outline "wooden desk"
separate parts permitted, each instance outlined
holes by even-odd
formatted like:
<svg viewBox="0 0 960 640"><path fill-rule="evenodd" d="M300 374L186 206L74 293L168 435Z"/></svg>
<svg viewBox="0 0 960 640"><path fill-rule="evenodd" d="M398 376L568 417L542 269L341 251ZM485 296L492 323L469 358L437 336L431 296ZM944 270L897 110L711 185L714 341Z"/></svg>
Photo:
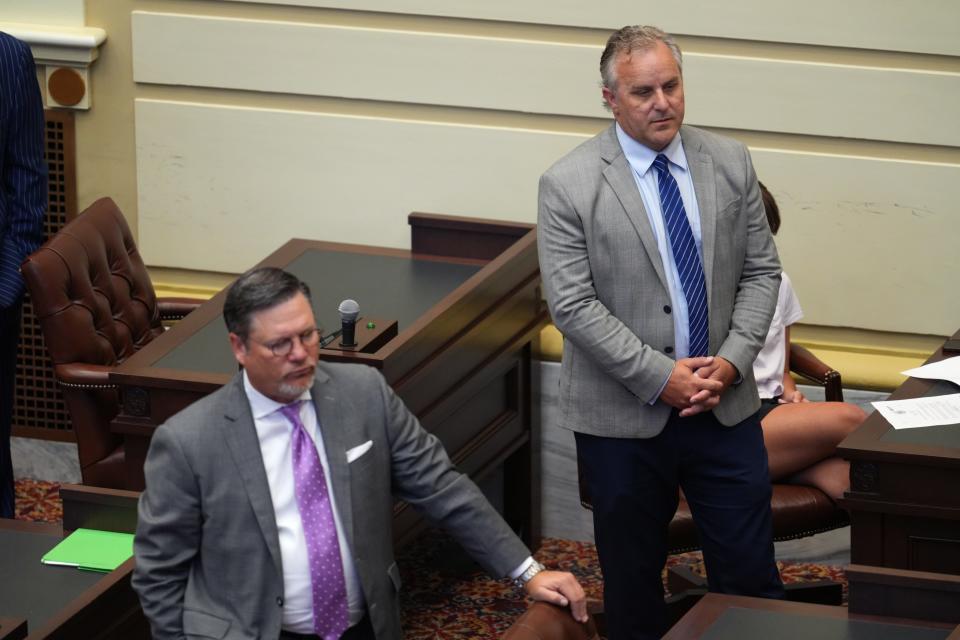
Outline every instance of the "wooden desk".
<svg viewBox="0 0 960 640"><path fill-rule="evenodd" d="M859 428L841 443L838 454L851 461L851 489L841 502L851 515L851 564L847 573L850 588L849 607L852 612L894 615L957 623L960 619L960 455L960 424L895 431L878 412L874 412ZM910 378L890 396L892 400L956 393L959 388L947 382ZM943 351L938 349L927 362L944 359Z"/></svg>
<svg viewBox="0 0 960 640"><path fill-rule="evenodd" d="M310 285L318 323L329 331L340 327L336 306L345 297L359 301L362 317L399 321L399 333L366 353L323 348L320 359L368 364L377 368L424 426L441 440L456 465L476 480L502 467L504 491L503 511L508 522L533 549L540 543L539 417L531 399L535 372L531 364L532 343L549 318L541 299L535 228L527 225L411 213L412 251L298 240L292 240L259 264L286 268ZM112 427L125 436L129 488L143 488L143 463L153 430L175 413L226 383L237 371L221 316L224 290L117 368L110 378L120 389L122 407ZM395 509L394 530L397 543L402 545L419 530L420 517L400 502Z"/></svg>
<svg viewBox="0 0 960 640"><path fill-rule="evenodd" d="M149 638L148 624L130 584L134 561L133 557L108 574L82 571L75 568L43 565L39 558L63 539L64 533L81 526L92 528L110 528L109 523L126 523L121 530L132 534L136 519L136 493L65 485L61 493L64 505L64 526L0 519L0 539L3 551L0 555L0 626L0 638L24 638L22 631L5 635L10 617L25 620L26 640L72 640L77 638L107 640L135 640Z"/></svg>
<svg viewBox="0 0 960 640"><path fill-rule="evenodd" d="M708 593L664 636L663 640L690 640L702 638L712 640L739 640L759 638L775 638L779 640L855 640L865 638L873 640L960 640L960 630L948 624L849 613L845 607L801 603L712 593Z"/></svg>

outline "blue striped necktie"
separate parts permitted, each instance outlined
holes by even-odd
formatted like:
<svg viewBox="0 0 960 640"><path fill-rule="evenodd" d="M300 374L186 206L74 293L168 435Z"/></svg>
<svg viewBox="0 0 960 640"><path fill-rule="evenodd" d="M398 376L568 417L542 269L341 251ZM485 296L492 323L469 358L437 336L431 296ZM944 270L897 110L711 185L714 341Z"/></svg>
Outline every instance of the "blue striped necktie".
<svg viewBox="0 0 960 640"><path fill-rule="evenodd" d="M654 161L653 165L657 171L660 202L674 259L681 281L684 296L687 302L689 325L689 357L708 355L709 342L708 327L708 314L706 298L704 273L694 238L685 210L676 181L669 171L668 160L665 155L659 154Z"/></svg>

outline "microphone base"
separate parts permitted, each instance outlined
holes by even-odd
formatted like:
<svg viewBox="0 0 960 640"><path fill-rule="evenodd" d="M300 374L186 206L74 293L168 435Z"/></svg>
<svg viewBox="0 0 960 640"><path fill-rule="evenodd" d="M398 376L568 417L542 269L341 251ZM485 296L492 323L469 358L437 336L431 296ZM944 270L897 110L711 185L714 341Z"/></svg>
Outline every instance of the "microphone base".
<svg viewBox="0 0 960 640"><path fill-rule="evenodd" d="M354 345L343 344L349 336L345 336L331 344L320 349L321 359L327 355L357 353L374 353L398 335L398 322L394 320L389 320L361 317L356 321L355 328ZM368 323L373 323L374 327L367 327Z"/></svg>

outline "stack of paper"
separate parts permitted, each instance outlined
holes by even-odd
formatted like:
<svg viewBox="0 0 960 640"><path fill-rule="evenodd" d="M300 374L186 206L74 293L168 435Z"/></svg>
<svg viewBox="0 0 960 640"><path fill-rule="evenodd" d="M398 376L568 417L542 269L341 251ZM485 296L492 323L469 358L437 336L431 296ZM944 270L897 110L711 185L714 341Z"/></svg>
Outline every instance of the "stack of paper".
<svg viewBox="0 0 960 640"><path fill-rule="evenodd" d="M873 402L872 404L895 429L913 428L955 424L960 423L960 394L948 394L937 396L912 398L902 400ZM906 375L918 378L947 380L960 386L960 357L951 357L913 369L901 372Z"/></svg>

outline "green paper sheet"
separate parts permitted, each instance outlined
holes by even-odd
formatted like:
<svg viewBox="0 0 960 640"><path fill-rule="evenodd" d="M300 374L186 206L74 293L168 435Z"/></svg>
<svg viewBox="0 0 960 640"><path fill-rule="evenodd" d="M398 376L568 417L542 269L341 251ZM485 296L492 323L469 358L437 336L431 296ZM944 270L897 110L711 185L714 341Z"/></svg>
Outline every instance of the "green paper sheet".
<svg viewBox="0 0 960 640"><path fill-rule="evenodd" d="M104 572L112 571L133 555L133 534L79 528L69 535L41 558L43 564L74 566L80 569Z"/></svg>

